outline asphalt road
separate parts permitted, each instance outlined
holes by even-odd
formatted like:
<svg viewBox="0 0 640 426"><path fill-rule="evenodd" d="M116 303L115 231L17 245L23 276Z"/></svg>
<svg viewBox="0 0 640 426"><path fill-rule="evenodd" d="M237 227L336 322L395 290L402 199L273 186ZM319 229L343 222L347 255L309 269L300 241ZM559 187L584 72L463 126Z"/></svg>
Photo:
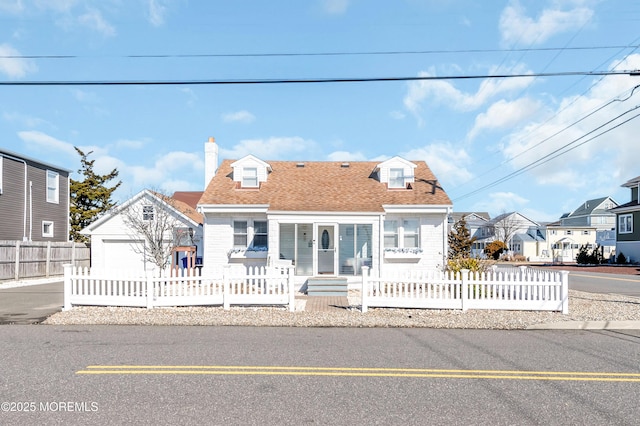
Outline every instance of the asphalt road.
<svg viewBox="0 0 640 426"><path fill-rule="evenodd" d="M386 425L458 424L493 425L636 424L640 413L640 332L442 330L401 329L191 327L25 326L0 326L0 370L1 402L0 424L206 424L223 425L375 424Z"/></svg>
<svg viewBox="0 0 640 426"><path fill-rule="evenodd" d="M638 297L640 297L640 276L632 275L619 275L584 272L578 272L572 271L569 275L569 289L595 293L600 293L617 294Z"/></svg>

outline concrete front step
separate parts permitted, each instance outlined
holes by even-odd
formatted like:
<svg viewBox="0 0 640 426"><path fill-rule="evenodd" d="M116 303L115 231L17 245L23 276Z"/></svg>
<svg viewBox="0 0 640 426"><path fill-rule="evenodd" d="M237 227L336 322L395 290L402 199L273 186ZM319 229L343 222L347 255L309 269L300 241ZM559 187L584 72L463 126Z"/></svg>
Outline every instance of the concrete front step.
<svg viewBox="0 0 640 426"><path fill-rule="evenodd" d="M348 296L348 282L346 278L336 277L312 277L307 280L307 295L312 296Z"/></svg>

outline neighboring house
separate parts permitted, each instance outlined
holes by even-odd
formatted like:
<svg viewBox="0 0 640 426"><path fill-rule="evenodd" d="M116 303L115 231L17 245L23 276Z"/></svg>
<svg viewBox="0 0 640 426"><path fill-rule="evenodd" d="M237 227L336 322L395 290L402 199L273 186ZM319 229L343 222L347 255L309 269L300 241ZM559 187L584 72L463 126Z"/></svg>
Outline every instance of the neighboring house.
<svg viewBox="0 0 640 426"><path fill-rule="evenodd" d="M616 231L616 255L624 254L627 261L634 263L640 262L640 199L639 195L640 189L640 176L639 176L628 181L620 186L630 188L630 202L620 205L611 210L611 214L615 214L617 226Z"/></svg>
<svg viewBox="0 0 640 426"><path fill-rule="evenodd" d="M490 216L488 212L454 212L450 215L449 222L449 232L458 221L464 218L468 229L469 229L470 237L479 240L485 239L488 236L486 224L490 221ZM473 242L471 249L471 257L484 257L484 244Z"/></svg>
<svg viewBox="0 0 640 426"><path fill-rule="evenodd" d="M608 196L590 200L587 200L570 213L563 215L560 220L561 226L584 226L596 228L596 230L608 231L614 229L616 224L616 215L609 210L619 206L612 198Z"/></svg>
<svg viewBox="0 0 640 426"><path fill-rule="evenodd" d="M546 225L540 228L545 238L546 242L543 249L540 254L540 260L551 260L555 262L575 262L580 248L585 245L591 250L595 249L597 242L597 232L595 227L589 226L575 226L563 225L558 221ZM609 252L605 251L603 254L608 259Z"/></svg>
<svg viewBox="0 0 640 426"><path fill-rule="evenodd" d="M250 155L236 161L224 160L217 169L217 147L212 139L205 146L205 175L213 176L197 207L204 216L204 269L233 264L262 265L289 263L295 267L296 282L300 284L315 276L339 276L355 280L361 273L362 266L367 266L378 272L416 268L441 268L445 264L447 251L447 217L451 213L452 203L425 162L404 160L398 156L382 162L265 161Z"/></svg>
<svg viewBox="0 0 640 426"><path fill-rule="evenodd" d="M69 241L69 170L0 148L0 218L0 240L42 241L63 242Z"/></svg>
<svg viewBox="0 0 640 426"><path fill-rule="evenodd" d="M169 224L164 229L172 229L164 234L165 244L172 244L175 248L170 265L185 266L184 258L195 259L201 258L203 251L203 219L201 214L196 211L194 200L203 193L187 192L177 192L170 198L148 190L143 190L84 229L81 233L91 237L91 251L92 269L96 271L149 270L156 269L153 264L143 259L146 246L144 238L127 226L123 212L127 209L140 215L139 221L148 221L150 225L158 222L163 214Z"/></svg>
<svg viewBox="0 0 640 426"><path fill-rule="evenodd" d="M525 256L531 260L539 255L541 243L545 237L539 232L540 224L532 220L517 212L508 212L500 215L486 222L477 232L479 236L472 248L475 252L484 253L485 246L493 241L498 240L506 243L511 254Z"/></svg>

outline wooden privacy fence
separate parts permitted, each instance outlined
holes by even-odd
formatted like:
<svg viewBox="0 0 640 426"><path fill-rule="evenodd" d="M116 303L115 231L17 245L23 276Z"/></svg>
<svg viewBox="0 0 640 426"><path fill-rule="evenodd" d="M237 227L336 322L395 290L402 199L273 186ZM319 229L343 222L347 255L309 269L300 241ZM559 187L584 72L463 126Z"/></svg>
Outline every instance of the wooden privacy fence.
<svg viewBox="0 0 640 426"><path fill-rule="evenodd" d="M0 280L18 280L28 278L38 278L63 275L63 265L69 263L79 266L90 266L90 247L84 243L64 242L29 242L10 240L0 240Z"/></svg>
<svg viewBox="0 0 640 426"><path fill-rule="evenodd" d="M220 305L227 309L232 305L286 305L291 312L295 308L293 275L290 267L282 268L249 267L239 269L226 267L219 274L201 275L199 269L190 270L182 269L177 274L175 270L169 270L146 276L142 274L117 276L112 273L91 273L90 268L76 268L71 265L64 265L64 311L78 305L143 307L150 308L162 306L189 306Z"/></svg>
<svg viewBox="0 0 640 426"><path fill-rule="evenodd" d="M501 272L494 270L483 273L475 273L465 270L458 273L434 271L409 271L399 274L381 277L377 276L367 267L362 267L362 313L373 307L456 309L466 310L473 309L528 310L558 311L568 315L568 271L544 271L521 267L517 271Z"/></svg>

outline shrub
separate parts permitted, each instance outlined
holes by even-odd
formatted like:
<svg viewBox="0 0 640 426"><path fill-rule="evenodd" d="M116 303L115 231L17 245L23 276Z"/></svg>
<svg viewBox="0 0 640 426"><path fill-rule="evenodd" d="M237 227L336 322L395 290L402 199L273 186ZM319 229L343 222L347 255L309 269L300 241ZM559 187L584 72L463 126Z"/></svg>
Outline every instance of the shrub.
<svg viewBox="0 0 640 426"><path fill-rule="evenodd" d="M625 256L622 252L620 252L616 259L616 263L619 264L626 264L627 262L627 260Z"/></svg>
<svg viewBox="0 0 640 426"><path fill-rule="evenodd" d="M473 272L484 272L494 263L489 261L477 258L462 257L458 257L447 261L447 270L452 271L458 273L463 269L467 269Z"/></svg>
<svg viewBox="0 0 640 426"><path fill-rule="evenodd" d="M506 244L501 241L497 240L493 241L486 245L485 250L485 254L489 257L495 260L499 260L500 256L507 248Z"/></svg>

